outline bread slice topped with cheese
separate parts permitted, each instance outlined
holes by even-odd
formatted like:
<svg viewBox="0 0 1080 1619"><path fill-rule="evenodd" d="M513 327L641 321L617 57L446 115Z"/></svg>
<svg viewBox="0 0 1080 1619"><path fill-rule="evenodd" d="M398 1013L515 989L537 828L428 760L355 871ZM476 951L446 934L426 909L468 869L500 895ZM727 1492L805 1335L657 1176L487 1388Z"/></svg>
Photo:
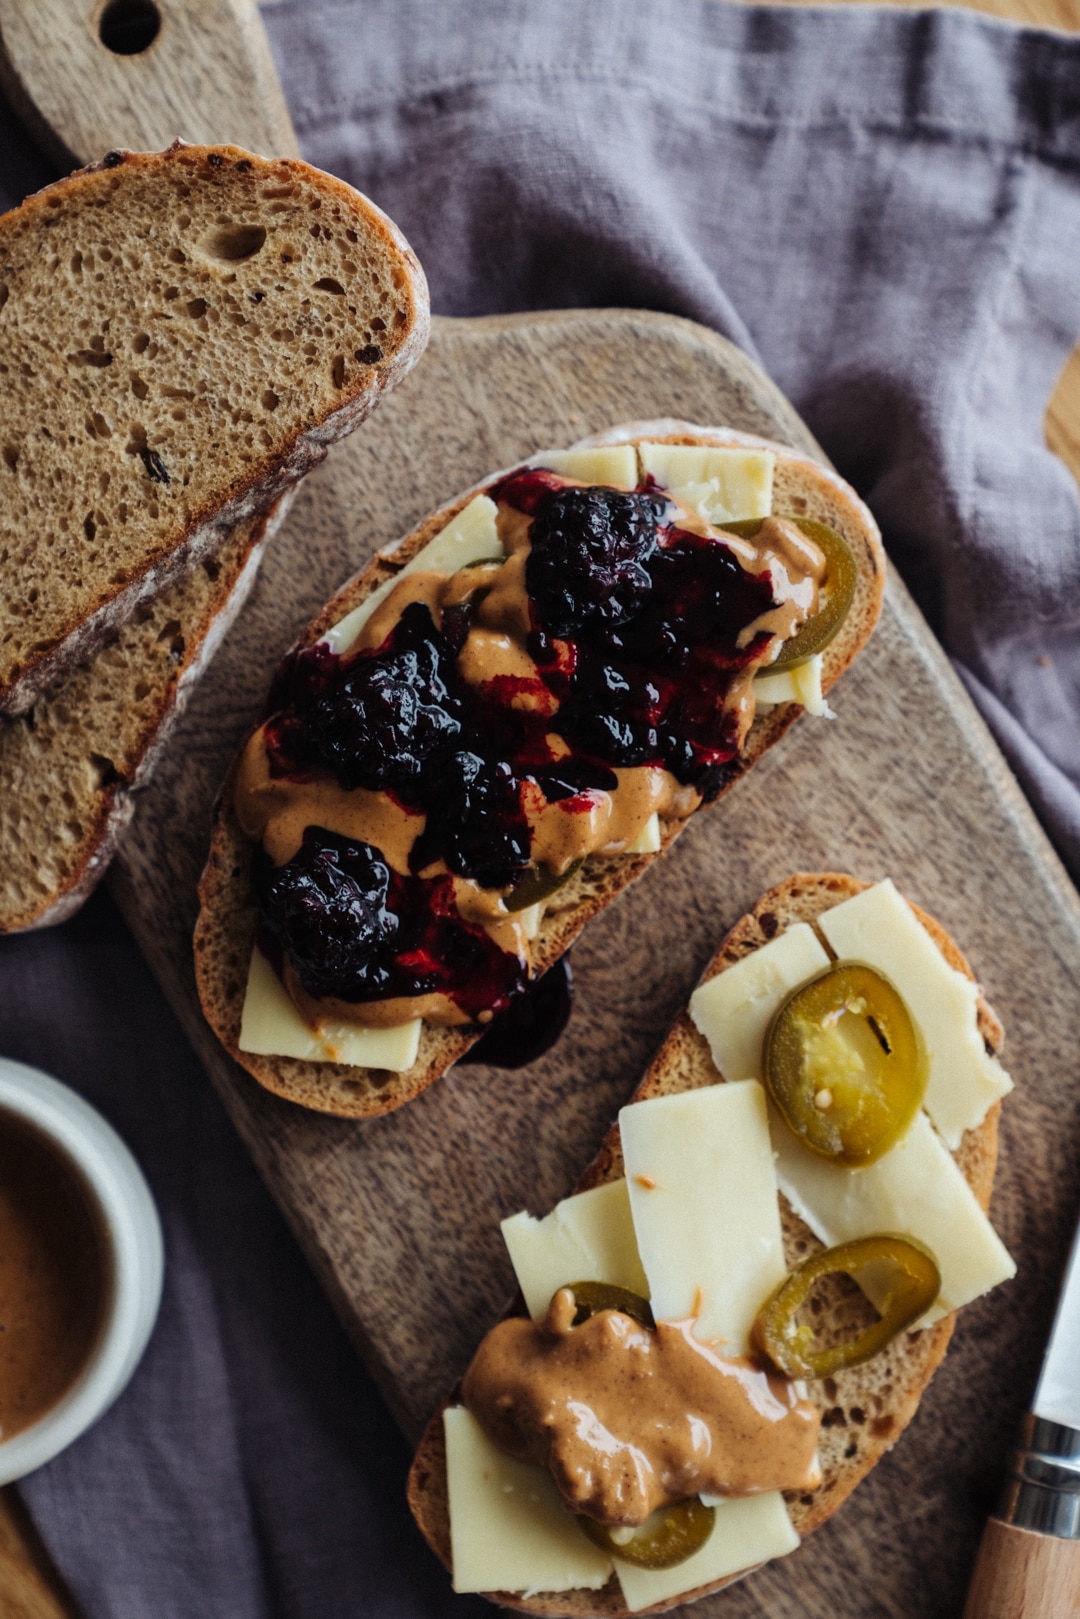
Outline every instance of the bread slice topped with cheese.
<svg viewBox="0 0 1080 1619"><path fill-rule="evenodd" d="M868 638L881 608L885 562L874 520L853 491L819 462L746 434L663 420L614 430L567 451L545 451L456 498L342 589L282 665L265 713L224 788L202 887L195 962L204 1012L224 1045L262 1085L302 1105L345 1116L378 1116L414 1098L470 1046L490 1021L565 951L584 925L665 850L697 809L725 793L802 712L827 713L826 694Z"/></svg>
<svg viewBox="0 0 1080 1619"><path fill-rule="evenodd" d="M796 875L771 890L733 928L575 1193L541 1221L524 1212L502 1222L521 1290L516 1314L490 1333L455 1395L430 1422L411 1469L408 1499L420 1527L461 1591L480 1591L502 1605L540 1614L585 1616L656 1612L708 1593L797 1548L801 1537L820 1527L903 1432L950 1340L956 1310L1012 1275L1015 1267L986 1216L995 1166L999 1105L1012 1083L997 1059L1003 1031L946 931L886 883L871 885L841 874ZM796 1427L788 1455L755 1477L736 1472L739 1432L704 1393L665 1411L664 1438L684 1436L654 1457L641 1367L665 1346L647 1335L693 1337L699 1354L741 1373L756 1365L758 1397ZM817 1475L806 1463L804 1402L818 1416ZM620 1382L610 1369L613 1342L624 1344L639 1376ZM601 1381L588 1375L606 1313L607 1359ZM601 1516L596 1476L607 1470L618 1485ZM824 1121L837 1126L828 1152L805 1141ZM668 1503L640 1526L643 1509L668 1488ZM643 1478L654 1493L630 1513ZM702 1487L720 1468L729 1488ZM565 1411L570 1411L577 1450L567 1441ZM711 1444L692 1442L711 1427Z"/></svg>
<svg viewBox="0 0 1080 1619"><path fill-rule="evenodd" d="M0 645L0 712L27 712L40 694L95 651L140 605L170 587L220 546L230 528L255 516L325 456L329 444L355 427L422 354L429 324L426 282L415 256L393 223L359 192L296 159L267 159L232 147L177 144L161 154L119 151L45 189L0 218L0 338L5 374L0 416L0 558L4 563Z"/></svg>

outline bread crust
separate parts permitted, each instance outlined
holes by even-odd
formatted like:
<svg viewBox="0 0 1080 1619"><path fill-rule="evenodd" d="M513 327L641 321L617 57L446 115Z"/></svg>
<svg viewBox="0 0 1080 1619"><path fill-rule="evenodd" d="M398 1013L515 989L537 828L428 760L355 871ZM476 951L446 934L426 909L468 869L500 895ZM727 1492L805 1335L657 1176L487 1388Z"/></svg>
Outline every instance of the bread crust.
<svg viewBox="0 0 1080 1619"><path fill-rule="evenodd" d="M10 242L28 230L48 241L47 226L58 209L102 188L105 174L112 185L118 172L160 175L180 167L211 183L231 168L250 170L261 180L298 181L317 188L326 201L347 208L358 229L394 266L395 290L407 312L407 321L378 362L354 367L333 408L316 410L309 419L278 430L272 447L247 465L238 459L232 477L182 518L168 542L148 544L142 557L118 577L104 573L78 608L71 604L47 632L14 656L0 657L0 713L25 713L43 692L96 652L141 604L174 585L216 549L234 526L260 514L325 457L330 444L354 429L413 366L426 345L429 328L428 292L422 268L399 229L374 204L343 182L296 159L264 159L232 145L196 146L178 140L163 153L141 153L119 150L36 193L0 219L0 264L10 253Z"/></svg>
<svg viewBox="0 0 1080 1619"><path fill-rule="evenodd" d="M191 581L183 580L155 604L176 629L184 649L178 656L144 661L142 683L149 689L138 705L138 725L106 743L111 774L89 790L85 781L86 759L95 757L93 720L101 698L115 681L108 649L75 672L66 685L40 699L28 720L18 716L0 722L0 801L42 797L50 788L68 800L70 830L61 855L52 816L42 818L42 835L50 845L34 856L35 891L19 879L8 833L8 857L0 894L0 934L55 926L77 912L106 873L133 815L137 791L149 781L194 688L248 598L268 543L284 518L294 495L290 489L265 513L238 526L217 551L215 587L206 603L198 603ZM116 647L124 655L146 634L140 625L130 623L119 631ZM53 718L52 708L63 710L63 718Z"/></svg>
<svg viewBox="0 0 1080 1619"><path fill-rule="evenodd" d="M403 1074L241 1053L238 1042L247 971L256 930L256 910L248 876L251 846L240 830L232 804L235 762L218 801L208 861L200 886L201 911L195 934L196 977L204 1013L224 1047L264 1087L303 1106L343 1117L375 1117L402 1106L426 1089L480 1037L481 1030L423 1027L417 1061ZM665 420L624 425L583 441L583 446L645 439L771 449L776 454L775 501L778 510L819 517L840 529L855 551L860 579L852 608L836 639L825 649L822 684L828 691L868 639L880 612L885 580L885 558L875 520L855 493L822 464L773 442L735 431ZM660 854L589 859L548 908L532 955L537 976L567 950L589 920L646 871L668 849L686 824L686 819L664 823ZM390 551L379 553L368 567L345 585L304 632L297 645L309 646L415 556L469 501L505 477L505 469L486 478L432 514ZM741 759L722 797L793 724L800 712L796 704L781 704L755 720Z"/></svg>
<svg viewBox="0 0 1080 1619"><path fill-rule="evenodd" d="M822 1525L895 1442L916 1413L919 1400L946 1351L955 1325L951 1314L923 1331L903 1333L871 1361L808 1385L809 1397L821 1412L822 1484L814 1491L784 1493L795 1530L802 1538ZM795 874L768 891L730 930L699 980L704 984L798 921L812 923L825 911L872 885L845 873ZM414 1458L408 1481L408 1503L426 1539L448 1570L452 1570L443 1411L458 1398L456 1388L428 1425ZM708 1044L684 1008L630 1100L635 1102L725 1082L712 1060ZM615 1576L600 1592L576 1591L524 1597L519 1593L484 1593L499 1605L534 1614L628 1619ZM967 1132L953 1155L984 1212L988 1211L996 1164L1000 1103L994 1103L978 1129ZM625 1174L617 1121L574 1190L581 1192L620 1178ZM823 1246L780 1194L785 1259L790 1269ZM845 1336L856 1312L869 1310L852 1286L839 1285L827 1297L826 1310L833 1313L832 1331ZM950 965L975 982L969 963L943 927L919 907L907 901ZM1004 1039L1001 1023L979 990L978 1025L989 1053L999 1055ZM659 1613L725 1587L754 1571L749 1569L641 1612ZM523 1310L520 1298L513 1313Z"/></svg>

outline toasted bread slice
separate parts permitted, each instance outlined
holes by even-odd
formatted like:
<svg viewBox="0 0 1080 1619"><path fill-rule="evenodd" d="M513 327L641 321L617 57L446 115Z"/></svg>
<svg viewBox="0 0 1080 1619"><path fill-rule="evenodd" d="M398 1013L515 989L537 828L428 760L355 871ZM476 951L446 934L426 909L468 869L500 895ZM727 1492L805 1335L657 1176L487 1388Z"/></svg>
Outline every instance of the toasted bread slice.
<svg viewBox="0 0 1080 1619"><path fill-rule="evenodd" d="M220 545L228 529L261 511L324 456L328 445L358 424L421 355L428 330L427 288L420 265L393 223L354 189L298 160L267 160L234 147L177 144L161 154L117 152L36 194L0 219L0 345L5 376L0 417L0 555L5 583L0 636L0 712L25 712L41 692L86 658L144 602L169 587Z"/></svg>
<svg viewBox="0 0 1080 1619"><path fill-rule="evenodd" d="M951 1314L921 1331L901 1333L874 1359L807 1387L822 1413L819 1453L823 1477L817 1490L785 1495L793 1526L801 1537L821 1526L897 1439L915 1414L921 1396L944 1355L954 1328ZM870 885L846 874L794 875L772 889L729 932L701 979L705 983L797 922L808 922ZM409 1504L427 1540L447 1568L451 1568L449 1512L442 1410L433 1417L418 1448L409 1477ZM705 1039L684 1009L632 1098L634 1102L723 1083ZM600 1590L548 1594L488 1593L500 1605L538 1614L623 1618L627 1613L616 1577ZM980 1126L966 1134L954 1156L984 1212L988 1209L996 1164L1000 1103L995 1103ZM816 1323L819 1342L839 1341L875 1315L852 1282L833 1277ZM619 1130L615 1124L575 1190L582 1191L621 1178L624 1173ZM790 1269L822 1245L780 1195L785 1257ZM975 980L967 961L942 927L918 907L911 907L952 968ZM978 1005L979 1029L989 1051L996 1056L1004 1042L1001 1024L980 993ZM749 1569L716 1584L685 1593L648 1613L693 1600L753 1572Z"/></svg>
<svg viewBox="0 0 1080 1619"><path fill-rule="evenodd" d="M202 908L195 936L197 978L204 1014L227 1050L267 1089L310 1108L346 1117L372 1117L402 1106L430 1085L479 1037L480 1029L424 1026L417 1058L411 1069L400 1073L242 1053L238 1043L246 980L256 928L256 906L248 876L252 846L240 830L232 807L232 777L223 788L201 890ZM819 519L841 532L857 559L859 577L855 600L839 632L824 652L822 686L827 691L849 665L870 634L880 612L886 565L876 524L865 505L837 475L813 459L751 435L666 420L613 429L586 444L645 440L766 448L776 452L773 502L776 513ZM534 972L541 974L565 952L587 922L648 868L657 855L590 857L549 905L533 950ZM311 645L417 554L476 494L494 485L504 474L499 472L427 518L391 552L379 554L368 568L345 586L304 633L300 645ZM786 702L757 717L729 786L787 731L800 709ZM662 822L662 854L685 826L685 819Z"/></svg>
<svg viewBox="0 0 1080 1619"><path fill-rule="evenodd" d="M288 491L264 514L246 520L184 580L139 609L111 641L24 715L0 718L0 846L5 851L0 883L0 933L51 926L75 913L104 874L135 809L135 791L148 781L193 687L247 598L267 543L292 499Z"/></svg>

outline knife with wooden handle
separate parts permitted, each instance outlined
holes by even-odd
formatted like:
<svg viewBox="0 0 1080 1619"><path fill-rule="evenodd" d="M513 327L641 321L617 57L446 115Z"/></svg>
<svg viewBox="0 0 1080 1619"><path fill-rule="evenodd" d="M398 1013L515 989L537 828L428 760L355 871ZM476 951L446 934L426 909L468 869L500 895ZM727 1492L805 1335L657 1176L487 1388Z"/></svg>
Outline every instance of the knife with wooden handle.
<svg viewBox="0 0 1080 1619"><path fill-rule="evenodd" d="M1080 1232L1078 1228L1032 1408L1022 1426L1018 1448L1014 1452L997 1514L989 1519L979 1551L963 1619L1077 1619L1080 1614Z"/></svg>

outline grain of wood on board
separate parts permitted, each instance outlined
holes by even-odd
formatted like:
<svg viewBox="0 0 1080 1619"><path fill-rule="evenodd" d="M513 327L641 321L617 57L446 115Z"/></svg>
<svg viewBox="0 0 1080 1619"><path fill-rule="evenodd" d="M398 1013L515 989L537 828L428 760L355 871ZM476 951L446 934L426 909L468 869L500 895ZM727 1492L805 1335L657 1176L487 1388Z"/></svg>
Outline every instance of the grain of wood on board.
<svg viewBox="0 0 1080 1619"><path fill-rule="evenodd" d="M112 882L127 918L274 1193L406 1432L415 1435L508 1297L512 1284L497 1221L520 1206L543 1212L572 1186L728 927L767 887L794 870L848 870L871 879L891 874L903 891L939 918L969 957L1007 1028L1006 1060L1019 1084L1005 1111L995 1219L1022 1266L1020 1279L965 1312L952 1350L904 1441L800 1554L699 1605L700 1619L934 1617L959 1610L990 1488L1037 1367L1080 1186L1080 1098L1072 1081L1074 1037L1080 1009L1080 904L995 747L899 580L891 577L880 629L831 695L836 722L802 719L725 800L695 818L672 852L587 929L574 953L578 1005L565 1036L549 1055L519 1074L462 1066L398 1113L363 1125L307 1113L266 1093L227 1058L203 1022L195 999L189 943L212 800L234 749L259 711L274 660L340 581L436 505L491 470L619 420L671 414L753 430L813 451L807 431L772 385L731 345L687 321L633 312L582 311L436 323L429 352L403 387L304 484L236 630L195 697L163 767L143 798Z"/></svg>

